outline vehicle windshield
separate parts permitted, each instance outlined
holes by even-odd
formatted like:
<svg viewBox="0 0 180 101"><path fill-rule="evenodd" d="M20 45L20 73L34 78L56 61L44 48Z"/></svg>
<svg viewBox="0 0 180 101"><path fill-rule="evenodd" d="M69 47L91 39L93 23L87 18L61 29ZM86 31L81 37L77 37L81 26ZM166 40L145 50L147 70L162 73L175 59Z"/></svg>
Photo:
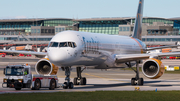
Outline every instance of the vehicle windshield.
<svg viewBox="0 0 180 101"><path fill-rule="evenodd" d="M18 76L22 76L23 74L24 68L15 68L11 67L13 68L6 68L6 70L5 74L7 75Z"/></svg>

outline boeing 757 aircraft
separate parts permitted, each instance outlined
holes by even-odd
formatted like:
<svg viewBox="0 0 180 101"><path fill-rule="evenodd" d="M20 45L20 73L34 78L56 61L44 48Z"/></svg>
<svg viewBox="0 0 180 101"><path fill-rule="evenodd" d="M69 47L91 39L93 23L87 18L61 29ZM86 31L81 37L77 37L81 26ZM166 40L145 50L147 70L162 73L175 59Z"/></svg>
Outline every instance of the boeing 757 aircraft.
<svg viewBox="0 0 180 101"><path fill-rule="evenodd" d="M136 71L135 69L136 76L131 79L131 84L134 85L138 84L139 85L143 85L143 78L139 78L139 68L138 64L143 60L146 59L142 66L142 73L148 78L153 79L157 79L163 75L165 69L162 63L159 59L160 57L178 55L180 54L180 52L170 53L166 53L146 54L145 55L146 51L157 49L173 47L178 47L176 46L168 46L153 48L146 48L146 45L141 41L142 23L143 6L144 0L140 0L135 23L134 28L134 34L130 37L126 36L114 35L101 34L97 33L93 33L74 31L67 31L61 32L55 35L51 40L48 46L47 53L39 52L16 51L4 50L0 50L0 52L15 53L32 54L41 57L45 57L38 61L35 67L36 72L43 75L47 75L56 74L58 70L58 65L65 71L66 79L65 77L64 87L65 89L69 88L73 88L73 85L81 84L82 85L86 85L86 78L81 76L84 69L80 69L83 67L94 66L98 69L102 69L117 68L121 66L121 64L126 64L131 69L131 63L135 61L136 63ZM77 73L77 77L74 78L74 84L70 80L70 67L76 67Z"/></svg>

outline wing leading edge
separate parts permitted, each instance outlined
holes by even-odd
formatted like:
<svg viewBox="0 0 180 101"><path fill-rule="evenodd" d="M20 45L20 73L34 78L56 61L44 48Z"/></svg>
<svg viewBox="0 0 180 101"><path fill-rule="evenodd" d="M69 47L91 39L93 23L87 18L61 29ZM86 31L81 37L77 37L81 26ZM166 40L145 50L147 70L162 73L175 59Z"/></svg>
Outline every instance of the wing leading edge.
<svg viewBox="0 0 180 101"><path fill-rule="evenodd" d="M21 54L29 54L39 56L46 56L47 54L48 53L42 52L37 52L27 51L23 51L9 50L0 50L0 52L10 53Z"/></svg>
<svg viewBox="0 0 180 101"><path fill-rule="evenodd" d="M115 60L116 63L123 63L127 62L140 60L152 58L162 57L169 56L175 56L180 55L180 52L172 52L168 53L159 53L145 54L128 54L116 55Z"/></svg>

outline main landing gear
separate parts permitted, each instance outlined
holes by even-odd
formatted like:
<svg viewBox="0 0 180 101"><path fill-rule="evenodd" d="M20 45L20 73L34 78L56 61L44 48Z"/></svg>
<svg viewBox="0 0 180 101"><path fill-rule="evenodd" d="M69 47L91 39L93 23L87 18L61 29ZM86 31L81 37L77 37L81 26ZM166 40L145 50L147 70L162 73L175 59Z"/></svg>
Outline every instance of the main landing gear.
<svg viewBox="0 0 180 101"><path fill-rule="evenodd" d="M81 74L85 68L82 70L81 71L81 67L77 67L76 69L77 73L77 77L74 78L74 85L80 85L78 84L82 85L86 85L86 78L81 76Z"/></svg>
<svg viewBox="0 0 180 101"><path fill-rule="evenodd" d="M66 67L64 68L66 77L65 79L66 83L65 81L64 84L63 88L65 89L70 88L68 89L73 89L74 86L72 82L70 82L70 67Z"/></svg>
<svg viewBox="0 0 180 101"><path fill-rule="evenodd" d="M127 66L133 70L136 74L135 78L132 78L131 81L131 85L135 85L139 84L137 85L142 86L144 82L143 78L139 78L139 61L136 61L136 70L133 69L130 62L125 64L127 65Z"/></svg>

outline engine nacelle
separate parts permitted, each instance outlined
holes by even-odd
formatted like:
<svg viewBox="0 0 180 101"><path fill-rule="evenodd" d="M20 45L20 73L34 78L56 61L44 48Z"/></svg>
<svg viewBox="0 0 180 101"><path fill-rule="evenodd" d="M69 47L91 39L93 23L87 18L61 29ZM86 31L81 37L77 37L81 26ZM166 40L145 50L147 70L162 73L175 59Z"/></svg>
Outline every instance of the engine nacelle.
<svg viewBox="0 0 180 101"><path fill-rule="evenodd" d="M36 70L37 74L46 75L56 75L58 71L58 66L55 65L50 62L48 58L45 58L40 60L36 63L35 68L35 72Z"/></svg>
<svg viewBox="0 0 180 101"><path fill-rule="evenodd" d="M142 71L144 75L148 78L152 79L156 79L162 76L165 71L165 68L161 61L157 59L151 58L153 59L149 59L144 62L142 66Z"/></svg>

